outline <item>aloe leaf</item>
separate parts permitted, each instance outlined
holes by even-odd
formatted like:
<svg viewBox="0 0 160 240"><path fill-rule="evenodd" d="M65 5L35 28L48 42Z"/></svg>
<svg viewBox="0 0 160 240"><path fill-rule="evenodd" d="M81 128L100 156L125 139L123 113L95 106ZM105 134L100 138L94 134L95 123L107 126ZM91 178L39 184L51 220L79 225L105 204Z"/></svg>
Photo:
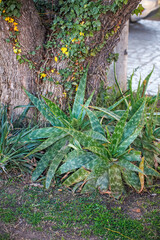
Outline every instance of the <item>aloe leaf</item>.
<svg viewBox="0 0 160 240"><path fill-rule="evenodd" d="M118 165L128 170L135 171L133 172L138 172L144 174L144 172L138 167L132 163L128 161L125 160L125 159L121 159L123 160L119 160L119 161L115 163Z"/></svg>
<svg viewBox="0 0 160 240"><path fill-rule="evenodd" d="M156 138L160 138L160 127L159 127L155 129L153 133L153 134Z"/></svg>
<svg viewBox="0 0 160 240"><path fill-rule="evenodd" d="M60 118L61 120L61 118L66 120L69 121L69 119L67 115L58 107L55 103L43 96L41 97L44 99L48 106L50 110L55 116Z"/></svg>
<svg viewBox="0 0 160 240"><path fill-rule="evenodd" d="M89 161L86 165L85 163L85 168L93 171L94 170L96 165L101 164L102 160L101 158L96 155L95 154L95 158L91 161Z"/></svg>
<svg viewBox="0 0 160 240"><path fill-rule="evenodd" d="M47 151L42 157L38 163L36 168L32 175L32 181L36 181L44 171L49 165L51 161L57 153L65 143L66 140L62 139L56 143L47 150Z"/></svg>
<svg viewBox="0 0 160 240"><path fill-rule="evenodd" d="M146 93L146 92L150 78L153 72L154 68L154 66L151 72L150 72L142 83L141 86L139 93L140 97L143 97Z"/></svg>
<svg viewBox="0 0 160 240"><path fill-rule="evenodd" d="M141 74L140 77L138 84L136 95L136 101L137 101L141 98L140 94L141 90Z"/></svg>
<svg viewBox="0 0 160 240"><path fill-rule="evenodd" d="M66 154L67 154L70 148L69 147L65 147L64 149L64 145L58 152L54 158L53 158L47 173L46 180L46 188L48 189L50 186L52 179L53 178L58 167L61 162Z"/></svg>
<svg viewBox="0 0 160 240"><path fill-rule="evenodd" d="M93 130L94 131L99 133L103 135L104 137L105 135L105 133L98 119L94 113L90 110L87 108L85 108L87 113L90 120L91 126Z"/></svg>
<svg viewBox="0 0 160 240"><path fill-rule="evenodd" d="M76 151L74 155L75 156L70 156L69 154L69 156L64 164L59 168L58 172L59 174L63 174L67 172L72 171L78 168L80 168L89 162L95 159L95 155L92 154L92 153L81 151Z"/></svg>
<svg viewBox="0 0 160 240"><path fill-rule="evenodd" d="M104 159L105 159L106 163L109 163L109 159L108 159L110 156L110 154L108 150L106 149L108 148L104 148L93 146L88 146L90 147L86 147L84 148L94 153Z"/></svg>
<svg viewBox="0 0 160 240"><path fill-rule="evenodd" d="M60 129L70 135L78 141L81 145L86 147L91 146L95 146L104 148L101 144L96 141L97 140L92 139L92 137L88 136L85 134L76 130L72 129L58 127L56 128Z"/></svg>
<svg viewBox="0 0 160 240"><path fill-rule="evenodd" d="M136 151L134 150L130 152L124 155L123 154L123 159L128 160L126 161L139 162L141 161L141 152L140 151Z"/></svg>
<svg viewBox="0 0 160 240"><path fill-rule="evenodd" d="M79 169L75 172L63 182L64 185L68 187L69 187L77 183L86 179L90 173L90 171L89 171L84 168L81 168Z"/></svg>
<svg viewBox="0 0 160 240"><path fill-rule="evenodd" d="M91 193L95 191L96 187L96 179L92 179L88 181L87 181L83 187L81 192L82 194L87 193Z"/></svg>
<svg viewBox="0 0 160 240"><path fill-rule="evenodd" d="M56 137L57 134L61 134L62 132L62 131L56 128L52 127L48 127L44 128L36 129L32 131L31 131L19 140L22 142L23 141L30 141L38 139L48 138L52 136L53 136L54 132Z"/></svg>
<svg viewBox="0 0 160 240"><path fill-rule="evenodd" d="M119 122L117 124L114 130L114 132L111 139L111 145L109 145L110 152L111 150L114 154L115 153L120 142L122 137L126 121L128 116L129 111L129 107L121 118Z"/></svg>
<svg viewBox="0 0 160 240"><path fill-rule="evenodd" d="M88 70L88 66L85 72L80 81L77 92L75 98L72 111L72 116L77 119L78 119L79 115L80 115L82 110L82 106L84 102L85 93L86 87L86 82Z"/></svg>
<svg viewBox="0 0 160 240"><path fill-rule="evenodd" d="M124 97L111 106L106 109L109 110L110 110L110 111L114 109L115 108L125 100L131 95L128 95Z"/></svg>
<svg viewBox="0 0 160 240"><path fill-rule="evenodd" d="M119 166L118 166L115 164L114 164L109 168L108 172L109 176L109 182L111 189L112 195L116 198L118 199L122 194L123 192L123 188L124 190L122 179L121 172Z"/></svg>
<svg viewBox="0 0 160 240"><path fill-rule="evenodd" d="M105 136L101 134L92 130L88 130L90 131L85 131L85 132L87 135L92 137L93 139L101 141L105 143L109 143L109 141L105 138L107 137L103 137Z"/></svg>
<svg viewBox="0 0 160 240"><path fill-rule="evenodd" d="M109 178L107 170L104 174L103 172L103 175L102 175L98 178L96 183L96 187L100 189L100 191L107 191L107 190L109 186Z"/></svg>
<svg viewBox="0 0 160 240"><path fill-rule="evenodd" d="M131 105L133 106L135 102L134 95L133 97L132 83L133 78L134 74L134 70L129 80L128 81L128 87L130 91L130 96L131 94L130 98L131 96Z"/></svg>
<svg viewBox="0 0 160 240"><path fill-rule="evenodd" d="M160 178L160 173L154 169L149 166L146 166L145 164L144 170L144 174L147 176L154 176L158 178Z"/></svg>
<svg viewBox="0 0 160 240"><path fill-rule="evenodd" d="M52 134L54 135L52 135L46 140L36 148L29 153L26 157L30 155L45 149L52 145L53 144L61 139L66 137L68 135L63 133L59 134L60 133L56 134L58 136L55 136L55 133Z"/></svg>
<svg viewBox="0 0 160 240"><path fill-rule="evenodd" d="M139 191L141 187L139 178L137 173L133 171L125 169L122 171L122 174L125 181L127 184L128 185L131 187L134 187L136 191L140 192Z"/></svg>
<svg viewBox="0 0 160 240"><path fill-rule="evenodd" d="M46 104L33 95L28 92L28 91L24 89L25 92L34 105L40 112L51 124L51 125L56 126L63 126L63 125L51 112Z"/></svg>
<svg viewBox="0 0 160 240"><path fill-rule="evenodd" d="M143 117L145 106L145 99L139 108L134 114L129 121L125 126L124 131L122 138L122 142L135 132L135 131L142 120L142 115Z"/></svg>
<svg viewBox="0 0 160 240"><path fill-rule="evenodd" d="M85 101L84 107L86 107L86 109L89 105L93 97L95 91L92 92L92 93L86 102ZM81 116L82 122L84 118L86 113L85 108L83 108L82 111L82 118Z"/></svg>
<svg viewBox="0 0 160 240"><path fill-rule="evenodd" d="M106 115L110 117L111 117L116 120L119 121L120 119L120 117L118 115L111 111L107 109L93 106L90 106L90 108L92 108L101 112L104 114L105 114L104 117L106 117Z"/></svg>

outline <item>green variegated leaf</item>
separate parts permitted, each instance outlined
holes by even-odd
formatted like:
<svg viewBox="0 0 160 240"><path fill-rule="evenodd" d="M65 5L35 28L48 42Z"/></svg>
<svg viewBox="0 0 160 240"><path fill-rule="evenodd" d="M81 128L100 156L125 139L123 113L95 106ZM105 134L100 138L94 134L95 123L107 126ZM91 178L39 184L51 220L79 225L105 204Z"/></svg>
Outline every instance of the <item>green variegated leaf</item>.
<svg viewBox="0 0 160 240"><path fill-rule="evenodd" d="M51 161L57 153L65 143L66 140L64 139L62 139L56 143L48 149L46 153L44 154L38 163L36 168L32 175L32 181L36 181L44 171L49 165Z"/></svg>
<svg viewBox="0 0 160 240"><path fill-rule="evenodd" d="M68 134L62 133L61 134L57 133L58 134L53 133L53 135L52 135L46 140L36 148L29 153L26 157L30 155L45 149L52 145L53 144L61 139L66 137Z"/></svg>
<svg viewBox="0 0 160 240"><path fill-rule="evenodd" d="M85 108L86 106L86 109L89 105L93 97L94 93L94 90L84 105ZM83 120L85 116L86 112L84 107L82 110L82 115L81 120Z"/></svg>
<svg viewBox="0 0 160 240"><path fill-rule="evenodd" d="M119 166L118 166L115 164L114 164L109 168L108 172L109 176L109 182L111 189L112 195L116 198L118 199L122 194L123 192L123 188L124 190L122 179L121 172Z"/></svg>
<svg viewBox="0 0 160 240"><path fill-rule="evenodd" d="M140 106L134 114L130 119L128 123L126 125L124 129L124 133L123 134L122 139L121 143L122 142L135 132L135 131L139 125L141 123L144 112L145 106L145 99Z"/></svg>
<svg viewBox="0 0 160 240"><path fill-rule="evenodd" d="M80 81L77 92L75 98L73 107L72 112L72 116L77 119L78 119L78 118L80 115L82 110L82 106L84 102L85 91L86 87L86 82L88 70L88 66L85 72Z"/></svg>
<svg viewBox="0 0 160 240"><path fill-rule="evenodd" d="M58 172L59 174L63 174L67 172L72 171L83 166L89 162L95 159L95 155L91 154L93 153L81 151L76 151L76 152L74 151L75 154L73 155L70 154L67 158L66 162L59 168Z"/></svg>
<svg viewBox="0 0 160 240"><path fill-rule="evenodd" d="M117 107L117 106L127 99L130 95L126 95L128 96L122 98L122 99L118 101L114 104L111 106L107 108L107 110L111 110L110 111Z"/></svg>
<svg viewBox="0 0 160 240"><path fill-rule="evenodd" d="M131 133L133 134L127 137L129 138L127 138L121 143L117 149L116 156L118 156L124 153L124 151L128 148L131 143L133 143L134 139L135 140L142 130L143 127L142 126L140 127L137 129L136 129L134 133Z"/></svg>
<svg viewBox="0 0 160 240"><path fill-rule="evenodd" d="M86 164L85 163L85 168L93 171L96 165L101 163L102 161L102 159L95 155L95 159L91 161Z"/></svg>
<svg viewBox="0 0 160 240"><path fill-rule="evenodd" d="M107 170L105 173L98 178L96 183L96 187L99 188L100 191L107 191L107 190L109 186L109 178Z"/></svg>
<svg viewBox="0 0 160 240"><path fill-rule="evenodd" d="M88 136L85 134L81 132L77 131L73 129L63 128L58 127L56 128L60 129L70 135L78 141L81 145L86 147L91 146L103 147L102 148L102 149L104 148L101 144L96 141L97 140L92 139L92 137Z"/></svg>
<svg viewBox="0 0 160 240"><path fill-rule="evenodd" d="M101 134L92 130L88 130L90 131L85 131L86 134L96 140L98 140L104 143L109 143L109 141L105 138L107 137L103 137L105 136Z"/></svg>
<svg viewBox="0 0 160 240"><path fill-rule="evenodd" d="M145 175L148 176L154 176L158 178L160 178L160 173L154 169L149 166L146 166L145 164L144 171Z"/></svg>
<svg viewBox="0 0 160 240"><path fill-rule="evenodd" d="M111 111L107 109L103 108L90 106L90 108L96 109L97 110L103 113L103 117L108 117L108 116L114 119L119 121L120 119L120 117L118 115Z"/></svg>
<svg viewBox="0 0 160 240"><path fill-rule="evenodd" d="M50 110L55 116L60 118L61 120L61 118L66 120L69 121L69 119L67 115L58 107L55 103L43 96L42 96L45 101L47 104Z"/></svg>
<svg viewBox="0 0 160 240"><path fill-rule="evenodd" d="M91 172L83 168L81 168L79 169L66 179L63 183L65 186L69 187L77 183L86 179L90 173Z"/></svg>
<svg viewBox="0 0 160 240"><path fill-rule="evenodd" d="M147 76L141 85L139 93L139 97L141 97L145 96L149 81L154 69L154 67L152 70Z"/></svg>
<svg viewBox="0 0 160 240"><path fill-rule="evenodd" d="M107 148L98 147L94 146L88 146L90 147L86 147L84 148L94 153L100 157L104 159L105 159L106 163L109 163L109 159L110 155L109 150L108 152Z"/></svg>
<svg viewBox="0 0 160 240"><path fill-rule="evenodd" d="M105 135L105 133L98 119L94 113L90 110L87 108L84 109L87 111L88 116L90 120L91 126L93 130L94 131L99 133L103 135L104 137Z"/></svg>
<svg viewBox="0 0 160 240"><path fill-rule="evenodd" d="M140 181L138 175L138 174L133 171L125 169L122 171L122 173L124 180L127 184L128 185L131 187L134 187L136 191L138 191L139 193L141 186Z"/></svg>
<svg viewBox="0 0 160 240"><path fill-rule="evenodd" d="M114 132L111 139L111 144L109 145L109 149L112 153L113 151L113 155L115 153L120 142L122 137L126 121L128 116L129 108L128 108L117 124L114 130Z"/></svg>
<svg viewBox="0 0 160 240"><path fill-rule="evenodd" d="M156 138L160 138L160 127L159 127L155 129L153 133L153 134Z"/></svg>
<svg viewBox="0 0 160 240"><path fill-rule="evenodd" d="M46 180L46 188L48 189L50 186L52 179L53 178L58 167L61 162L67 153L68 153L69 149L68 147L62 147L58 152L54 158L53 158L47 173Z"/></svg>
<svg viewBox="0 0 160 240"><path fill-rule="evenodd" d="M126 161L136 162L140 162L141 160L141 153L142 152L133 150L128 153L124 155L123 154L123 159L128 160Z"/></svg>
<svg viewBox="0 0 160 240"><path fill-rule="evenodd" d="M135 100L133 94L132 86L132 82L134 74L134 70L129 80L128 81L128 87L130 91L131 104L133 107Z"/></svg>
<svg viewBox="0 0 160 240"><path fill-rule="evenodd" d="M24 90L29 98L32 102L34 105L47 120L54 126L63 126L63 125L51 112L48 106L42 101L38 99L38 98L31 94L26 90Z"/></svg>
<svg viewBox="0 0 160 240"><path fill-rule="evenodd" d="M126 169L126 170L130 170L136 172L138 172L144 174L144 172L140 170L140 168L135 165L134 164L130 162L125 160L126 159L121 159L123 160L119 160L119 161L115 163L118 165Z"/></svg>
<svg viewBox="0 0 160 240"><path fill-rule="evenodd" d="M63 132L61 130L53 127L47 127L45 128L36 129L34 130L29 132L29 134L28 134L23 137L22 137L21 141L29 141L39 139L48 138L52 136L53 136L54 132L56 137L58 133L59 135Z"/></svg>
<svg viewBox="0 0 160 240"><path fill-rule="evenodd" d="M92 179L88 181L87 181L83 187L81 192L82 194L87 193L91 193L95 191L96 187L96 179Z"/></svg>

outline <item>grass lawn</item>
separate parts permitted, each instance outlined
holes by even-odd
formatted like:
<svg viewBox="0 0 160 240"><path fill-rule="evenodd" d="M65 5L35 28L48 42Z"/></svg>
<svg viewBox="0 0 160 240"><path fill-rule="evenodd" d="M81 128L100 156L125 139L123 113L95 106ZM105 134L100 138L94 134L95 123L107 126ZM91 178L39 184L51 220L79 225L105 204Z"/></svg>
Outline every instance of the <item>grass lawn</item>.
<svg viewBox="0 0 160 240"><path fill-rule="evenodd" d="M160 231L160 214L158 202L159 202L160 190L157 185L149 190L140 195L140 194L131 191L128 195L117 201L107 195L101 195L97 192L91 195L86 195L74 194L70 191L65 189L59 185L59 188L52 188L46 191L41 184L32 184L30 180L24 181L16 181L18 180L13 178L10 181L1 179L0 186L0 240L14 240L30 239L39 240L43 239L52 240L88 239L92 240L105 239L111 240L120 239L135 239L133 240L143 239L147 240L154 239L159 239L158 231Z"/></svg>

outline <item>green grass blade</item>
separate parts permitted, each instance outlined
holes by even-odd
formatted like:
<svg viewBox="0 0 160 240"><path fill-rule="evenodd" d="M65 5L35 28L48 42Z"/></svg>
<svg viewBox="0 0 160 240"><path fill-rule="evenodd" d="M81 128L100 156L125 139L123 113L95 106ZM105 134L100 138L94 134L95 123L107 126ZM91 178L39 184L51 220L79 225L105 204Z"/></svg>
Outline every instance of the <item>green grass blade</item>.
<svg viewBox="0 0 160 240"><path fill-rule="evenodd" d="M73 118L79 119L78 118L80 115L82 110L82 106L84 103L85 92L86 88L86 83L88 70L88 66L85 72L80 81L77 92L75 98L73 106L72 113Z"/></svg>
<svg viewBox="0 0 160 240"><path fill-rule="evenodd" d="M44 102L40 100L36 97L28 92L28 91L24 89L25 92L34 105L47 120L54 126L63 126L63 125L51 112L48 107Z"/></svg>
<svg viewBox="0 0 160 240"><path fill-rule="evenodd" d="M46 180L46 188L48 189L50 186L52 179L53 178L58 167L65 156L68 152L70 148L69 147L65 147L63 146L58 152L54 158L53 158L47 173Z"/></svg>
<svg viewBox="0 0 160 240"><path fill-rule="evenodd" d="M90 173L91 172L83 168L78 169L76 172L75 172L63 182L64 185L68 187L69 187L79 182L85 180L89 175Z"/></svg>

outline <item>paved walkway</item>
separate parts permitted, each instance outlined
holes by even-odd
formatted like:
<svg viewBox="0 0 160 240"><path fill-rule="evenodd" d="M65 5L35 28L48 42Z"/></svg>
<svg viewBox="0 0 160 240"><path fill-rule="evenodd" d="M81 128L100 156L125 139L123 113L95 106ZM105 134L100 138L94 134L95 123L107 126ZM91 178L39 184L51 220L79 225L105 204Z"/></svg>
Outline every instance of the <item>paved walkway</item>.
<svg viewBox="0 0 160 240"><path fill-rule="evenodd" d="M155 66L154 71L150 79L150 81L148 87L147 94L153 95L157 94L158 86L159 84L160 86L160 21L142 20L138 22L133 24L130 24L129 43L128 50L128 67L127 74L129 77L132 73L134 69L138 68L135 74L133 82L133 89L136 89L140 75L141 73L142 80L144 80L148 73L152 71L153 66Z"/></svg>

